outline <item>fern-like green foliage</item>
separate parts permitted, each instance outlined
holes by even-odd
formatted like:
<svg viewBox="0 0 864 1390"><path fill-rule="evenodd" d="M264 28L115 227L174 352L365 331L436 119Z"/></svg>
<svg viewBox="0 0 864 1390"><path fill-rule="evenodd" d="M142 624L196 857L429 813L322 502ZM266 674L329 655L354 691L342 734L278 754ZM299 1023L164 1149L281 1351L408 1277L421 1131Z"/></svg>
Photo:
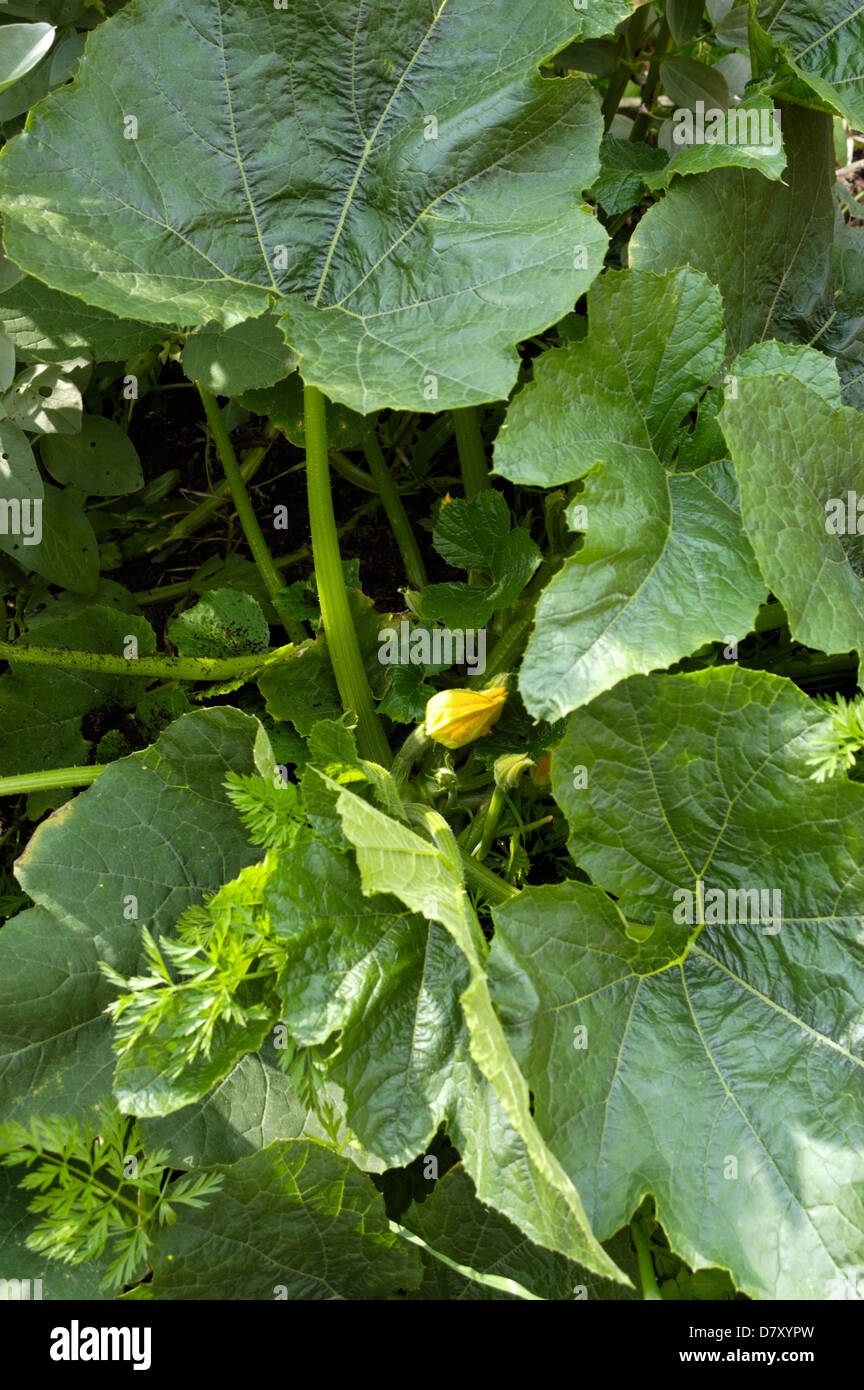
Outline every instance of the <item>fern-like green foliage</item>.
<svg viewBox="0 0 864 1390"><path fill-rule="evenodd" d="M278 1005L271 993L283 954L268 917L255 913L257 883L271 871L267 859L220 889L204 912L198 907L179 920L176 939L164 937L157 943L145 927L141 932L148 973L126 978L101 962L103 973L123 993L107 1007L115 1025L115 1048L120 1055L148 1041L161 1049L161 1064L167 1076L175 1078L199 1059L209 1057L228 1029L248 1030L250 1024L264 1025L278 1017Z"/></svg>
<svg viewBox="0 0 864 1390"><path fill-rule="evenodd" d="M277 777L273 782L251 775L243 775L230 772L224 784L228 797L239 812L253 844L274 850L283 850L294 845L306 824L304 812L298 787Z"/></svg>
<svg viewBox="0 0 864 1390"><path fill-rule="evenodd" d="M850 772L855 765L856 756L864 747L864 697L858 696L850 700L840 695L833 699L826 697L815 701L829 716L812 755L807 761L815 769L810 779L822 782L840 772Z"/></svg>
<svg viewBox="0 0 864 1390"><path fill-rule="evenodd" d="M29 1127L15 1123L0 1126L0 1161L7 1166L25 1166L28 1170L18 1185L35 1193L28 1209L40 1219L26 1242L28 1248L65 1263L80 1264L100 1257L107 1249L113 1257L101 1286L114 1292L141 1277L146 1271L148 1250L155 1228L176 1221L175 1206L202 1207L222 1183L222 1175L206 1172L172 1179L166 1152L146 1152L134 1119L120 1114L110 1100L103 1103L99 1124L81 1123L67 1117L42 1117L32 1120Z"/></svg>
<svg viewBox="0 0 864 1390"><path fill-rule="evenodd" d="M128 979L103 962L100 969L121 993L107 1008L115 1026L115 1050L120 1057L135 1050L158 1058L161 1072L175 1080L190 1066L207 1058L239 1036L243 1050L253 1050L271 1028L277 1040L273 1055L303 1106L318 1111L324 1103L326 1058L323 1049L299 1047L280 1023L279 984L285 964L285 945L261 904L263 889L281 854L311 835L297 786L231 773L226 780L228 795L240 813L253 842L266 850L264 859L225 885L205 904L188 909L178 922L176 938L162 936L159 942L143 927L142 942L147 970Z"/></svg>

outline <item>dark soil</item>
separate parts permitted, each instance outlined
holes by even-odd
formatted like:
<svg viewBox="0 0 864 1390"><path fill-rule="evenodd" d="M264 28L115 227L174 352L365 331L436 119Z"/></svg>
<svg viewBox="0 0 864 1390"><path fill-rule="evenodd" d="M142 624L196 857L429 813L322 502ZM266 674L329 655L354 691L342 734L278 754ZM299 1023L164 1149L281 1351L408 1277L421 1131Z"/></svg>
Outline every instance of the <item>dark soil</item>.
<svg viewBox="0 0 864 1390"><path fill-rule="evenodd" d="M137 404L128 433L138 451L147 483L172 466L181 472L180 496L193 506L210 492L205 463L205 427L200 403L194 389L153 392ZM280 436L272 445L249 490L273 556L292 553L309 544L304 452ZM165 556L135 558L116 574L133 592L183 582L214 554L224 558L235 552L251 558L232 506L227 503L206 527ZM359 558L362 587L381 610L398 612L406 607L401 591L406 583L403 565L385 514L380 507L364 516L340 542L344 559ZM426 488L403 498L431 580L436 581L460 577L433 550L430 531L420 523L429 521L432 497ZM344 526L371 496L333 471L331 477L337 526ZM264 441L265 420L253 415L231 435L238 457ZM276 531L264 522L279 504L288 507L289 529ZM283 572L287 583L310 576L313 565L309 556ZM217 457L211 453L211 478L217 483L222 477ZM161 605L147 610L158 629ZM459 471L456 457L447 462L447 470ZM353 459L365 472L365 461L359 452ZM162 378L166 384L174 374L169 370ZM177 516L186 509L178 505Z"/></svg>

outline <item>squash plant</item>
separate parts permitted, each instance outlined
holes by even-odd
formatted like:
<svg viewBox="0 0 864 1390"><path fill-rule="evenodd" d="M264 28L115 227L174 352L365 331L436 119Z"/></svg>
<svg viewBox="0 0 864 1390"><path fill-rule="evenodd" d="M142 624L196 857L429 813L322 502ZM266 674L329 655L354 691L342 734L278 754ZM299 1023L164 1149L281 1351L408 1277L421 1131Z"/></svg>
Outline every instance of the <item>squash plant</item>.
<svg viewBox="0 0 864 1390"><path fill-rule="evenodd" d="M2 101L0 337L0 546L10 603L0 690L0 794L10 797L10 844L28 819L40 822L17 861L1 943L5 1278L45 1269L49 1296L162 1298L855 1298L864 1249L862 710L857 696L864 604L856 486L864 352L864 244L854 186L856 135L864 126L864 19L843 3L601 0L399 0L144 0L68 9L51 1L8 6L17 56L1 83L33 82L35 107ZM128 432L139 397L178 387L183 369L225 478L179 519L170 504L184 459L147 481ZM381 612L340 550L333 478L382 509L404 570L403 611ZM136 557L176 555L229 498L252 558L137 594L123 582ZM312 578L275 546L290 508L255 500L275 440L304 448ZM127 742L86 739L86 720L105 706L126 711ZM81 64L43 70L56 25ZM263 440L238 459L235 430L258 418Z"/></svg>

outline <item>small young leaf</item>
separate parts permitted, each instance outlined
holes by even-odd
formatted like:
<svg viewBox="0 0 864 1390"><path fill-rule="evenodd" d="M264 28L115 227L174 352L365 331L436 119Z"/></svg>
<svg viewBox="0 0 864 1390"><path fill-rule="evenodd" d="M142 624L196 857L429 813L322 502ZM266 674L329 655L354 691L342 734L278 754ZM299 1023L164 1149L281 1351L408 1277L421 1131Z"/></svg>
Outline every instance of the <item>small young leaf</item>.
<svg viewBox="0 0 864 1390"><path fill-rule="evenodd" d="M698 30L704 8L704 0L666 0L666 17L673 39L678 46L682 47L690 41Z"/></svg>
<svg viewBox="0 0 864 1390"><path fill-rule="evenodd" d="M670 98L680 107L695 109L698 101L704 102L707 107L726 109L730 104L731 98L726 78L712 66L693 59L682 57L671 57L661 63L660 70L663 86Z"/></svg>
<svg viewBox="0 0 864 1390"><path fill-rule="evenodd" d="M84 415L80 433L47 435L40 446L41 460L57 482L96 496L114 496L136 491L144 485L144 478L136 449L124 431L111 420L95 415Z"/></svg>
<svg viewBox="0 0 864 1390"><path fill-rule="evenodd" d="M12 24L3 26L3 46L0 58L0 92L11 86L38 64L53 45L56 30L53 25L42 23Z"/></svg>
<svg viewBox="0 0 864 1390"><path fill-rule="evenodd" d="M252 388L267 388L290 374L296 367L297 358L287 345L274 315L269 312L226 329L210 322L188 336L182 356L183 370L191 381L199 381L214 394L225 396L237 396Z"/></svg>
<svg viewBox="0 0 864 1390"><path fill-rule="evenodd" d="M167 634L182 656L218 658L267 651L269 644L269 627L259 605L251 595L235 589L218 589L207 592L194 607L186 611L168 625Z"/></svg>

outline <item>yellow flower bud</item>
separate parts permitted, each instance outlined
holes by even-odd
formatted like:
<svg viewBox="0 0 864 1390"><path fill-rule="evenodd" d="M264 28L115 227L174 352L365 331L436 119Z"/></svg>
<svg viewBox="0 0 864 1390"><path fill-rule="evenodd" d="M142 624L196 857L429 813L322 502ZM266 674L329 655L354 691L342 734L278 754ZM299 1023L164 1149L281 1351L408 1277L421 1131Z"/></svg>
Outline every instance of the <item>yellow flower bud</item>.
<svg viewBox="0 0 864 1390"><path fill-rule="evenodd" d="M425 718L425 729L429 737L451 749L459 748L474 740L487 734L501 715L508 692L502 687L483 691L456 689L439 692L427 702Z"/></svg>

